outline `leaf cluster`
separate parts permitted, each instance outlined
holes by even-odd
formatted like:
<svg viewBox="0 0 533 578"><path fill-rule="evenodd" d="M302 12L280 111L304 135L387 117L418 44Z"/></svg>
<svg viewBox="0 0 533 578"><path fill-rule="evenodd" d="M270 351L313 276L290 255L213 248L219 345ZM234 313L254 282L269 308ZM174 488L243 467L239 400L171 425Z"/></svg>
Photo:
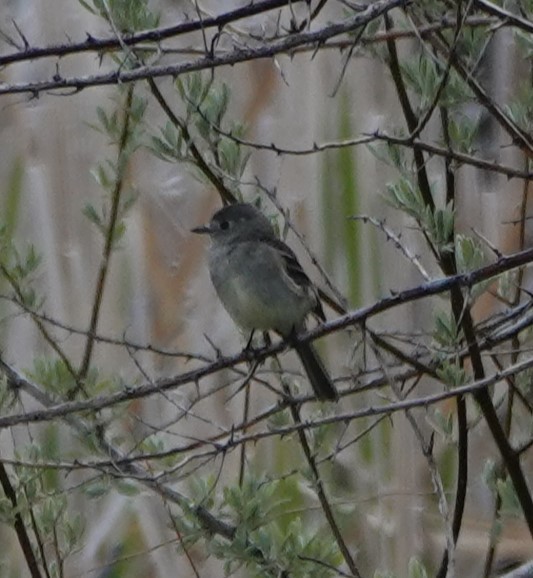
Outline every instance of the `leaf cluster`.
<svg viewBox="0 0 533 578"><path fill-rule="evenodd" d="M14 467L13 475L11 479L17 502L17 508L16 513L21 516L26 528L32 528L39 533L34 538L39 540L45 550L50 549L54 552L56 563L62 564L64 559L80 548L85 529L84 520L81 514L73 513L68 501L68 496L57 487L57 480L48 475L46 468L38 468L19 465ZM16 452L15 457L19 461L36 464L50 458L51 450L35 443L31 443L21 452ZM13 523L14 510L8 511L6 500L0 500L1 517L9 523ZM35 544L35 552L40 551Z"/></svg>
<svg viewBox="0 0 533 578"><path fill-rule="evenodd" d="M97 123L90 126L107 137L110 145L116 147L117 151L115 158L107 158L90 171L99 186L104 192L104 196L99 206L89 201L84 207L83 214L97 228L105 239L110 233L111 226L112 244L115 248L126 232L126 224L125 219L137 200L137 196L133 190L125 190L126 171L132 156L140 146L144 132L142 122L146 111L147 101L131 92L125 94L123 101L118 101L111 111L107 111L101 107L97 107ZM115 215L113 212L115 197L119 199ZM124 103L128 104L124 110Z"/></svg>
<svg viewBox="0 0 533 578"><path fill-rule="evenodd" d="M245 476L242 485L225 486L221 492L214 492L215 480L211 477L192 480L194 497L193 502L216 512L218 517L228 521L237 529L231 542L210 536L198 523L194 513L195 507L191 506L186 517L179 516L176 520L183 538L183 544L189 546L198 540L206 540L209 552L224 561L225 574L230 575L245 566L250 575L272 578L284 570L296 578L330 576L340 560L338 549L329 534L311 530L297 511L292 513L287 509L288 503L286 482L249 474Z"/></svg>
<svg viewBox="0 0 533 578"><path fill-rule="evenodd" d="M2 226L0 229L0 269L1 275L11 287L14 293L13 299L25 308L32 310L37 310L41 307L43 302L34 287L35 277L42 260L34 245L30 244L22 251L14 240L8 227Z"/></svg>
<svg viewBox="0 0 533 578"><path fill-rule="evenodd" d="M83 7L91 13L100 17L107 21L111 21L118 31L124 34L147 29L155 28L159 25L160 17L149 8L149 2L146 0L78 0Z"/></svg>
<svg viewBox="0 0 533 578"><path fill-rule="evenodd" d="M442 253L454 250L453 239L455 216L453 201L442 208L430 206L426 204L418 187L408 178L400 177L397 181L388 185L388 189L391 204L414 219L435 247Z"/></svg>
<svg viewBox="0 0 533 578"><path fill-rule="evenodd" d="M211 169L224 183L227 188L240 198L239 185L247 165L250 155L244 151L238 140L244 133L244 125L238 122L227 120L228 107L231 95L227 84L217 82L205 74L195 72L179 77L176 81L176 87L181 100L186 106L181 128L168 121L159 134L151 137L150 148L157 157L168 162L185 162L197 166L197 159L191 152L191 138ZM205 180L205 175L195 172L201 180ZM187 127L187 131L183 131L183 126Z"/></svg>

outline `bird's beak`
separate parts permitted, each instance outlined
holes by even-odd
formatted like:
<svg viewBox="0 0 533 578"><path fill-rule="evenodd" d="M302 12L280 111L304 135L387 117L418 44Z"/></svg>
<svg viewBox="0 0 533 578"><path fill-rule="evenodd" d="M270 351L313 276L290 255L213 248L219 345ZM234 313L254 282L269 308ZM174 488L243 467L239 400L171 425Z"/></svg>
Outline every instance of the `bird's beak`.
<svg viewBox="0 0 533 578"><path fill-rule="evenodd" d="M211 231L209 225L203 225L201 226L196 227L192 229L191 228L191 232L199 234L209 234Z"/></svg>

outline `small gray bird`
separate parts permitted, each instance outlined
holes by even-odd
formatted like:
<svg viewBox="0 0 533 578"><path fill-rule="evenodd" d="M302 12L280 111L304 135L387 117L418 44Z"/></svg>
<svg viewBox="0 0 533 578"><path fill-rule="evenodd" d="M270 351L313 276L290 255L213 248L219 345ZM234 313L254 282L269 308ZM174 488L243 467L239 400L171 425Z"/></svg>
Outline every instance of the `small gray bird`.
<svg viewBox="0 0 533 578"><path fill-rule="evenodd" d="M275 331L288 340L305 327L305 318L312 313L325 322L324 313L318 297L318 291L301 267L293 251L277 237L269 220L252 204L240 203L227 206L216 212L208 225L195 228L192 232L208 234L212 240L209 252L209 270L212 282L222 303L236 324L245 330ZM301 360L317 398L321 400L338 400L338 394L329 376L311 343L293 343Z"/></svg>

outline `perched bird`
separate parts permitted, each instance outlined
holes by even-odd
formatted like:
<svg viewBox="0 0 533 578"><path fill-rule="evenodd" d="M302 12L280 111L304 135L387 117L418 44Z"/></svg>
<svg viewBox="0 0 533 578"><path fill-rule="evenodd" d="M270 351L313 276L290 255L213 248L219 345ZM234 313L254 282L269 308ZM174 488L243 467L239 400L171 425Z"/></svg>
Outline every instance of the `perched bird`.
<svg viewBox="0 0 533 578"><path fill-rule="evenodd" d="M192 232L210 235L211 241L208 256L210 277L221 301L235 323L245 330L276 331L288 341L305 328L305 321L310 313L325 322L325 317L318 295L318 291L303 270L293 251L277 237L269 220L253 204L241 203L227 206L216 212L208 225L195 228ZM338 394L329 376L311 343L299 343L293 340L294 347L301 360L317 398L321 400L338 400Z"/></svg>

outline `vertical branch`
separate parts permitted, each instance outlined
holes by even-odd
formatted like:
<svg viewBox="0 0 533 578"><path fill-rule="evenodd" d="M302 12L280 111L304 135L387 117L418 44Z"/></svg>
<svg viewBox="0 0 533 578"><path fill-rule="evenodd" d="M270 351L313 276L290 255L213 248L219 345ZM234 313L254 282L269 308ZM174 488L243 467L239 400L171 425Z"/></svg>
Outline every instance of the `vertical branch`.
<svg viewBox="0 0 533 578"><path fill-rule="evenodd" d="M361 578L361 575L350 552L335 518L333 511L324 487L316 461L308 442L305 429L299 428L297 432L304 455L310 470L314 479L314 487L320 504L332 533L346 564L355 578ZM290 411L295 424L302 424L302 421L299 409L294 403L290 403ZM291 393L287 385L282 380L282 385L284 392L290 400Z"/></svg>
<svg viewBox="0 0 533 578"><path fill-rule="evenodd" d="M489 392L485 390L477 390L473 395L480 409L492 435L512 480L519 501L531 534L533 537L533 500L521 467L519 457L512 447L500 423ZM470 310L459 288L455 287L450 291L452 312L458 325L463 329L475 379L479 380L485 378L485 371ZM408 98L402 76L394 41L390 36L387 40L391 72L398 94L404 115L410 132L415 131L418 123ZM435 207L427 174L423 153L415 148L413 152L419 189L425 206L433 211ZM444 274L448 276L456 274L457 270L454 252L439 249L430 245ZM391 29L390 18L388 14L384 16L387 30ZM457 9L457 23L461 21L461 3ZM466 452L466 446L462 447Z"/></svg>
<svg viewBox="0 0 533 578"><path fill-rule="evenodd" d="M244 479L246 464L246 443L242 443L240 450L239 465L239 486L242 487ZM245 395L243 411L243 423L246 423L248 421L250 410L250 384L248 380L245 386ZM242 433L246 433L246 428L244 428Z"/></svg>
<svg viewBox="0 0 533 578"><path fill-rule="evenodd" d="M468 477L468 440L466 403L464 397L460 396L457 399L457 414L459 438L458 443L458 469L454 511L452 525L452 543L447 544L437 576L439 578L446 576L450 559L450 546L454 548L457 541L463 517ZM411 134L416 134L420 126L409 100L403 79L394 39L388 38L387 45L389 52L390 68L408 128ZM432 212L436 209L430 186L423 152L415 148L413 152L418 185L424 203ZM450 251L443 251L438 247L434 247L429 238L425 235L427 241L444 273L449 276L458 273L454 253ZM446 199L447 203L453 202L455 197L455 181L451 163L448 158L445 165L446 177ZM455 319L459 324L464 312L464 306L461 291L451 290L451 305ZM445 109L441 108L441 116L445 138L449 140L446 112L442 113ZM385 19L387 30L391 29L390 18L386 14ZM453 246L453 232L451 241Z"/></svg>
<svg viewBox="0 0 533 578"><path fill-rule="evenodd" d="M107 276L109 271L111 255L113 250L117 224L119 217L120 200L124 186L124 178L125 168L128 157L125 151L130 133L131 111L133 96L134 84L130 84L127 89L126 95L122 128L118 145L117 177L111 198L111 208L100 266L96 283L89 327L87 333L87 339L82 361L78 374L80 380L86 377L90 364L95 341L95 337L100 314Z"/></svg>
<svg viewBox="0 0 533 578"><path fill-rule="evenodd" d="M306 433L304 429L298 429L299 440L306 460L314 478L315 486L315 490L325 516L334 538L341 552L345 562L355 578L361 578L361 575L350 552L335 518L331 505L328 498L314 457L306 437ZM293 419L296 424L301 424L302 422L298 408L294 404L290 404L290 409Z"/></svg>
<svg viewBox="0 0 533 578"><path fill-rule="evenodd" d="M491 576L492 568L496 552L497 534L494 530L500 518L500 510L502 503L501 495L498 492L495 497L493 511L493 531L490 532L490 540L485 561L483 577ZM529 184L526 180L523 187L522 198L519 212L520 216L519 221L518 248L519 250L523 249L525 242L527 211ZM504 427L507 436L509 436L511 431L513 410L515 397L514 392L514 383L510 383L508 390L508 395ZM518 305L522 292L522 284L524 276L524 268L519 268L517 273L516 288L512 300L512 305ZM512 338L511 357L511 363L516 363L520 354L520 341L517 334ZM525 163L527 168L528 162L526 157Z"/></svg>
<svg viewBox="0 0 533 578"><path fill-rule="evenodd" d="M12 509L14 513L14 527L29 570L32 578L42 578L42 575L23 521L18 505L15 491L12 486L3 463L0 460L0 483L6 497L11 503Z"/></svg>
<svg viewBox="0 0 533 578"><path fill-rule="evenodd" d="M36 518L34 514L33 509L30 508L29 513L31 522L31 526L34 533L37 544L38 551L41 558L42 564L43 569L46 577L51 578L50 572L48 566L47 558L43 542ZM29 500L25 487L25 499L29 504Z"/></svg>
<svg viewBox="0 0 533 578"><path fill-rule="evenodd" d="M457 408L458 443L457 458L457 473L454 509L452 527L453 543L457 543L462 523L466 499L468 479L468 443L467 410L465 396L457 396L456 400ZM445 158L446 203L455 203L455 176L450 158ZM441 106L440 110L442 131L446 145L450 148L449 122L447 108ZM444 553L436 578L444 578L447 574L449 559L448 548ZM453 271L457 271L456 263L454 258ZM464 359L461 358L460 367L464 367ZM456 315L456 321L460 319L460 312L458 318Z"/></svg>
<svg viewBox="0 0 533 578"><path fill-rule="evenodd" d="M415 133L419 124L410 102L401 72L401 68L395 42L391 34L392 28L391 17L386 13L384 19L385 23L385 27L388 33L386 42L389 56L389 68L398 96L402 110L408 129L411 134ZM425 163L423 153L419 148L415 148L413 152L419 189L425 204L433 210L435 207Z"/></svg>
<svg viewBox="0 0 533 578"><path fill-rule="evenodd" d="M451 575L453 576L455 565L455 550L456 538L453 532L453 523L450 523L450 515L443 482L437 464L433 455L433 439L431 438L429 443L425 442L422 431L411 410L406 409L404 413L420 445L422 453L426 459L437 497L439 506L439 510L444 520L446 543L446 570L450 561ZM398 400L403 401L405 398L394 377L390 376L376 341L372 338L372 343L375 355L382 368L383 373L387 378L390 386L394 394Z"/></svg>

